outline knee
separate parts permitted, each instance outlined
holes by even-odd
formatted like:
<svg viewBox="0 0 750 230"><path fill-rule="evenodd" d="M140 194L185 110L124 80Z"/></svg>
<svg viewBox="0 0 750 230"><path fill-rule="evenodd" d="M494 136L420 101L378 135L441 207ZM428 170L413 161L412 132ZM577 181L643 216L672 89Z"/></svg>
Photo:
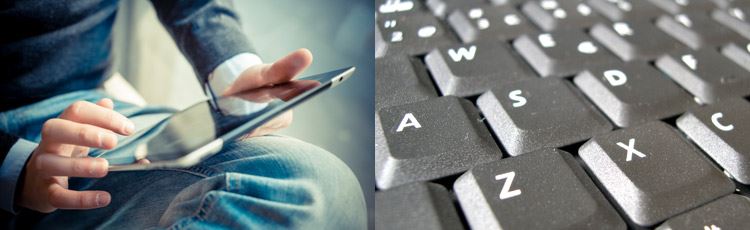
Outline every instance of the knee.
<svg viewBox="0 0 750 230"><path fill-rule="evenodd" d="M241 153L234 152L234 155L249 154L246 158L250 161L255 161L252 167L257 169L261 165L262 170L251 172L238 172L284 180L285 183L298 185L312 201L309 217L314 218L311 222L323 224L322 226L347 229L356 228L363 228L366 224L366 213L364 199L359 183L350 168L333 154L317 146L292 138L280 136L262 136L232 143L230 148ZM258 165L258 161L264 162Z"/></svg>

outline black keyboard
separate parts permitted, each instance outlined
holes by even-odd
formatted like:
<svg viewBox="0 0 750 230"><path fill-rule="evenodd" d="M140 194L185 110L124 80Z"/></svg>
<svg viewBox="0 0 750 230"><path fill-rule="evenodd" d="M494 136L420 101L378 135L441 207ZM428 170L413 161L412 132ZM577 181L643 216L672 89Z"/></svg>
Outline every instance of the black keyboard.
<svg viewBox="0 0 750 230"><path fill-rule="evenodd" d="M700 229L705 230L750 229L750 0L376 0L376 90L375 139L376 157L375 229Z"/></svg>

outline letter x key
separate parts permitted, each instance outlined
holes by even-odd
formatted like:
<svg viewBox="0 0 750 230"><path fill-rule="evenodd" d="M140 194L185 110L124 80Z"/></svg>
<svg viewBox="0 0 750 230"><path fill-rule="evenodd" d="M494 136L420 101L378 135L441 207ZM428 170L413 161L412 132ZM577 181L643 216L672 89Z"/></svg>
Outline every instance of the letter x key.
<svg viewBox="0 0 750 230"><path fill-rule="evenodd" d="M641 158L644 158L645 156L646 155L642 153L634 148L634 144L635 140L634 138L630 138L627 146L623 143L622 142L618 142L617 145L627 150L627 154L626 161L631 161L632 159L632 155L634 154Z"/></svg>

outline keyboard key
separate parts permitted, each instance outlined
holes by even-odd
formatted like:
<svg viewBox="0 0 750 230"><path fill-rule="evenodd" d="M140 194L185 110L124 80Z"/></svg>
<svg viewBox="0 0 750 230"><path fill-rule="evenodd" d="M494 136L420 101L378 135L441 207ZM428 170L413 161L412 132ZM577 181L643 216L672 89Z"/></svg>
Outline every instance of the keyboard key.
<svg viewBox="0 0 750 230"><path fill-rule="evenodd" d="M433 47L452 44L455 42L450 37L449 32L444 29L442 23L437 20L434 16L424 13L419 13L415 12L407 14L400 14L393 17L378 17L376 25L380 31L382 38L375 41L385 42L381 44L376 44L376 47L387 47L387 55L405 54L414 56L423 54L429 52Z"/></svg>
<svg viewBox="0 0 750 230"><path fill-rule="evenodd" d="M461 40L465 43L473 42L478 40L493 41L505 41L514 39L521 35L531 33L536 33L537 29L521 14L511 6L489 6L491 7L471 8L464 10L457 10L450 14L448 21Z"/></svg>
<svg viewBox="0 0 750 230"><path fill-rule="evenodd" d="M625 223L617 214L574 158L569 153L553 149L543 149L516 157L478 165L460 177L453 186L461 206L471 227L475 229L626 229Z"/></svg>
<svg viewBox="0 0 750 230"><path fill-rule="evenodd" d="M535 35L525 35L517 39L513 42L513 46L518 52L533 68L537 73L543 77L565 77L574 75L583 70L589 67L608 63L617 62L617 58L607 51L598 43L582 32L571 30Z"/></svg>
<svg viewBox="0 0 750 230"><path fill-rule="evenodd" d="M698 208L672 218L666 221L656 229L659 230L682 229L700 229L709 230L750 229L750 201L748 198L735 194L731 194Z"/></svg>
<svg viewBox="0 0 750 230"><path fill-rule="evenodd" d="M621 59L625 61L640 60L654 60L665 53L688 48L656 27L651 22L643 21L636 21L634 22L617 22L609 24L600 23L592 27L590 31L591 36L611 51Z"/></svg>
<svg viewBox="0 0 750 230"><path fill-rule="evenodd" d="M706 9L712 9L716 6L712 2L705 0L649 0L652 4L671 14L677 14L687 12L699 12L706 11Z"/></svg>
<svg viewBox="0 0 750 230"><path fill-rule="evenodd" d="M718 101L722 98L736 97L750 95L750 73L746 70L717 52L716 50L707 48L696 51L685 51L663 56L656 61L656 66L689 92L695 96L703 103L714 103Z"/></svg>
<svg viewBox="0 0 750 230"><path fill-rule="evenodd" d="M582 145L578 154L589 170L605 189L631 222L642 227L652 226L668 218L706 203L733 192L735 188L731 181L693 146L686 141L677 131L662 122L658 121L616 131L603 135L597 136Z"/></svg>
<svg viewBox="0 0 750 230"><path fill-rule="evenodd" d="M750 6L750 2L749 2L746 0L712 0L712 3L713 1L715 5L722 9L725 9L734 7L738 7Z"/></svg>
<svg viewBox="0 0 750 230"><path fill-rule="evenodd" d="M636 21L643 21L647 22L663 14L663 11L655 7L648 2L641 0L588 0L587 3L594 9L602 15L612 21L618 22L623 21L627 21L631 22Z"/></svg>
<svg viewBox="0 0 750 230"><path fill-rule="evenodd" d="M383 190L397 185L418 181L430 180L462 172L479 163L500 159L503 155L484 124L476 108L467 100L451 96L447 96L409 104L381 109L376 115L376 133L375 146L376 152L375 165L377 186Z"/></svg>
<svg viewBox="0 0 750 230"><path fill-rule="evenodd" d="M745 184L750 184L750 143L747 138L750 137L750 120L746 119L750 116L750 103L740 98L732 98L713 105L696 108L677 119L677 127L681 130L710 156L723 168L739 182Z"/></svg>
<svg viewBox="0 0 750 230"><path fill-rule="evenodd" d="M387 49L387 44L385 40L383 38L379 28L376 25L375 28L374 36L375 42L375 51L374 51L376 59L385 56Z"/></svg>
<svg viewBox="0 0 750 230"><path fill-rule="evenodd" d="M722 54L744 68L748 71L750 71L750 43L746 43L741 47L736 45L732 43L721 48Z"/></svg>
<svg viewBox="0 0 750 230"><path fill-rule="evenodd" d="M709 17L706 13L688 13L671 16L664 15L658 18L655 24L662 30L691 48L696 50L705 47L709 47L722 45L726 43L745 40L740 35L723 26Z"/></svg>
<svg viewBox="0 0 750 230"><path fill-rule="evenodd" d="M426 230L441 229L463 229L462 225L448 191L440 185L431 183L413 183L374 193L376 206L375 213L375 229L408 229L413 230L422 229Z"/></svg>
<svg viewBox="0 0 750 230"><path fill-rule="evenodd" d="M607 115L614 124L621 127L631 126L680 114L695 104L690 96L660 72L644 62L629 62L623 64L595 67L581 73L574 78L574 82L583 93Z"/></svg>
<svg viewBox="0 0 750 230"><path fill-rule="evenodd" d="M613 127L594 107L583 99L583 95L574 91L573 86L559 79L552 78L531 80L501 86L493 89L483 94L478 98L477 103L498 138L511 156L516 156L545 147L560 147L585 140L595 135L609 132Z"/></svg>
<svg viewBox="0 0 750 230"><path fill-rule="evenodd" d="M734 7L727 9L717 9L712 12L712 18L728 28L741 35L747 39L750 39L750 17L750 4L746 7Z"/></svg>
<svg viewBox="0 0 750 230"><path fill-rule="evenodd" d="M488 6L485 1L481 0L426 0L426 4L428 8L432 11L434 15L441 18L445 17L451 13L456 10L466 10L466 9L479 7Z"/></svg>
<svg viewBox="0 0 750 230"><path fill-rule="evenodd" d="M519 5L528 0L489 0L492 5L499 6L512 6Z"/></svg>
<svg viewBox="0 0 750 230"><path fill-rule="evenodd" d="M425 9L421 2L418 0L376 0L375 5L377 8L377 13L384 16L389 16L403 14L407 14L413 12L419 12Z"/></svg>
<svg viewBox="0 0 750 230"><path fill-rule="evenodd" d="M425 63L430 70L436 83L444 95L468 96L480 94L495 86L509 83L531 78L536 78L531 70L513 56L505 43L495 42L484 42L462 45L450 46L436 49L429 53L425 58Z"/></svg>
<svg viewBox="0 0 750 230"><path fill-rule="evenodd" d="M402 55L395 55L379 59L376 59L376 79L375 83L376 97L376 110L387 107L421 101L438 96L427 73L426 69L419 60L412 60L406 56Z"/></svg>
<svg viewBox="0 0 750 230"><path fill-rule="evenodd" d="M528 17L532 21L544 31L563 30L581 30L597 23L605 20L590 8L587 4L582 1L576 0L535 0L533 1L528 1L523 5L521 9Z"/></svg>

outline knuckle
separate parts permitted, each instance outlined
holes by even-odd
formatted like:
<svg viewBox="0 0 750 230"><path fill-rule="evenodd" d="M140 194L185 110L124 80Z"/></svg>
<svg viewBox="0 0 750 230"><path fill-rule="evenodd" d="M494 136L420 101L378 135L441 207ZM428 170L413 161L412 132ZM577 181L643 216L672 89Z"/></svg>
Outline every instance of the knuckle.
<svg viewBox="0 0 750 230"><path fill-rule="evenodd" d="M85 126L79 126L76 131L77 138L82 141L88 141L87 136L89 132L89 129Z"/></svg>
<svg viewBox="0 0 750 230"><path fill-rule="evenodd" d="M76 101L66 108L66 109L63 114L66 116L75 117L76 117L79 115L80 115L81 110L85 105L86 107L86 102L84 101Z"/></svg>
<svg viewBox="0 0 750 230"><path fill-rule="evenodd" d="M53 132L54 128L59 121L57 118L53 118L46 121L43 124L41 132L42 138L48 137Z"/></svg>

